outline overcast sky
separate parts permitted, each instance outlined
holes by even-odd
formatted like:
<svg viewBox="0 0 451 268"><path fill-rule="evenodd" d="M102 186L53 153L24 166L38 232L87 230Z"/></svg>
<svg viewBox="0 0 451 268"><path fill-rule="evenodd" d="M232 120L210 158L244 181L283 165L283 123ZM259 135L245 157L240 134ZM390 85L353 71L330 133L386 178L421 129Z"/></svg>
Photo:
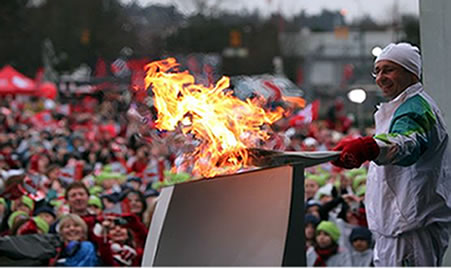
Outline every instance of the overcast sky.
<svg viewBox="0 0 451 268"><path fill-rule="evenodd" d="M419 15L419 5L418 0L122 0L125 2L137 1L142 4L149 4L174 5L179 8L182 12L189 13L195 10L195 2L206 1L208 6L217 6L223 10L240 11L247 10L251 12L257 8L263 15L269 15L280 10L285 16L291 16L298 13L303 9L309 14L318 14L322 9L335 10L345 10L346 14L346 19L348 22L360 18L365 15L369 15L378 21L391 21L395 14L410 14Z"/></svg>

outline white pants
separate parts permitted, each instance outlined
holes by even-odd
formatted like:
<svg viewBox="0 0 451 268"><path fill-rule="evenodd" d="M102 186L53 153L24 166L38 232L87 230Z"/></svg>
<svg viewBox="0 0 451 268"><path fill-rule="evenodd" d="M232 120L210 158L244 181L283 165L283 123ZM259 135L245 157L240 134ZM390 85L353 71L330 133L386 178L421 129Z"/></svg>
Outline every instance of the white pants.
<svg viewBox="0 0 451 268"><path fill-rule="evenodd" d="M440 266L445 252L448 246L449 234L449 225L437 223L435 223L426 227L404 233L397 237L389 237L380 235L375 233L375 237L374 262L375 266Z"/></svg>

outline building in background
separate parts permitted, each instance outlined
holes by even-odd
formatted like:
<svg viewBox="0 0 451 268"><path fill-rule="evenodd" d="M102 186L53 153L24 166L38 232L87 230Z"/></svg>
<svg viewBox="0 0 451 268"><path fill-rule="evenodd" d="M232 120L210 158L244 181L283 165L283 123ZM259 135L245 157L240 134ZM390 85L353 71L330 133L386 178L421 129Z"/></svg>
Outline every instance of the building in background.
<svg viewBox="0 0 451 268"><path fill-rule="evenodd" d="M367 29L360 27L337 26L333 31L312 32L309 28L304 28L297 32L285 32L280 34L279 40L283 59L289 62L291 70L295 70L295 77L291 77L302 88L309 99L321 99L323 104L331 104L336 96L343 97L347 103L350 113L356 113L359 109L363 114L361 119L365 122L371 122L375 104L379 103L382 99L371 75L374 59L380 49L391 42L396 42L399 33L391 27L375 29ZM366 91L368 96L367 101L361 104L354 104L346 99L346 94L353 88L362 88ZM358 110L356 105L362 105Z"/></svg>

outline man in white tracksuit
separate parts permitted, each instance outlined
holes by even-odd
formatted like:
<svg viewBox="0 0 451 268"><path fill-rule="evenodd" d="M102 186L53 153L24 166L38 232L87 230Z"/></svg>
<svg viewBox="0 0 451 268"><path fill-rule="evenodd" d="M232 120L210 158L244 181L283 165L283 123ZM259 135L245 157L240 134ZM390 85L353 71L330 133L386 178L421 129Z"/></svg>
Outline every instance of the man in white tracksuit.
<svg viewBox="0 0 451 268"><path fill-rule="evenodd" d="M365 161L371 160L368 175L365 200L369 227L375 237L374 262L375 266L440 266L449 240L448 230L451 222L451 152L449 146L447 130L440 111L435 102L425 91L420 81L421 71L421 59L418 48L406 43L389 44L377 58L374 65L374 75L377 83L388 102L380 104L375 115L375 136L341 141L334 150L342 150L339 159L333 164L346 168L357 168Z"/></svg>

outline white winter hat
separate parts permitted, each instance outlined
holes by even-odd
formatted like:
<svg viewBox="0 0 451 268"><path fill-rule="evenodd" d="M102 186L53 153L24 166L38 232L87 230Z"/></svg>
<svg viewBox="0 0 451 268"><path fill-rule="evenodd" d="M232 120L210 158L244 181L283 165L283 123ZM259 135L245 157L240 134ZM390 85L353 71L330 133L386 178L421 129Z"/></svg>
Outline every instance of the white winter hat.
<svg viewBox="0 0 451 268"><path fill-rule="evenodd" d="M397 44L391 43L384 48L381 53L376 59L374 63L376 64L378 61L385 60L389 60L398 64L405 68L407 70L414 74L419 78L421 77L421 71L422 63L419 48L408 43L401 42Z"/></svg>

